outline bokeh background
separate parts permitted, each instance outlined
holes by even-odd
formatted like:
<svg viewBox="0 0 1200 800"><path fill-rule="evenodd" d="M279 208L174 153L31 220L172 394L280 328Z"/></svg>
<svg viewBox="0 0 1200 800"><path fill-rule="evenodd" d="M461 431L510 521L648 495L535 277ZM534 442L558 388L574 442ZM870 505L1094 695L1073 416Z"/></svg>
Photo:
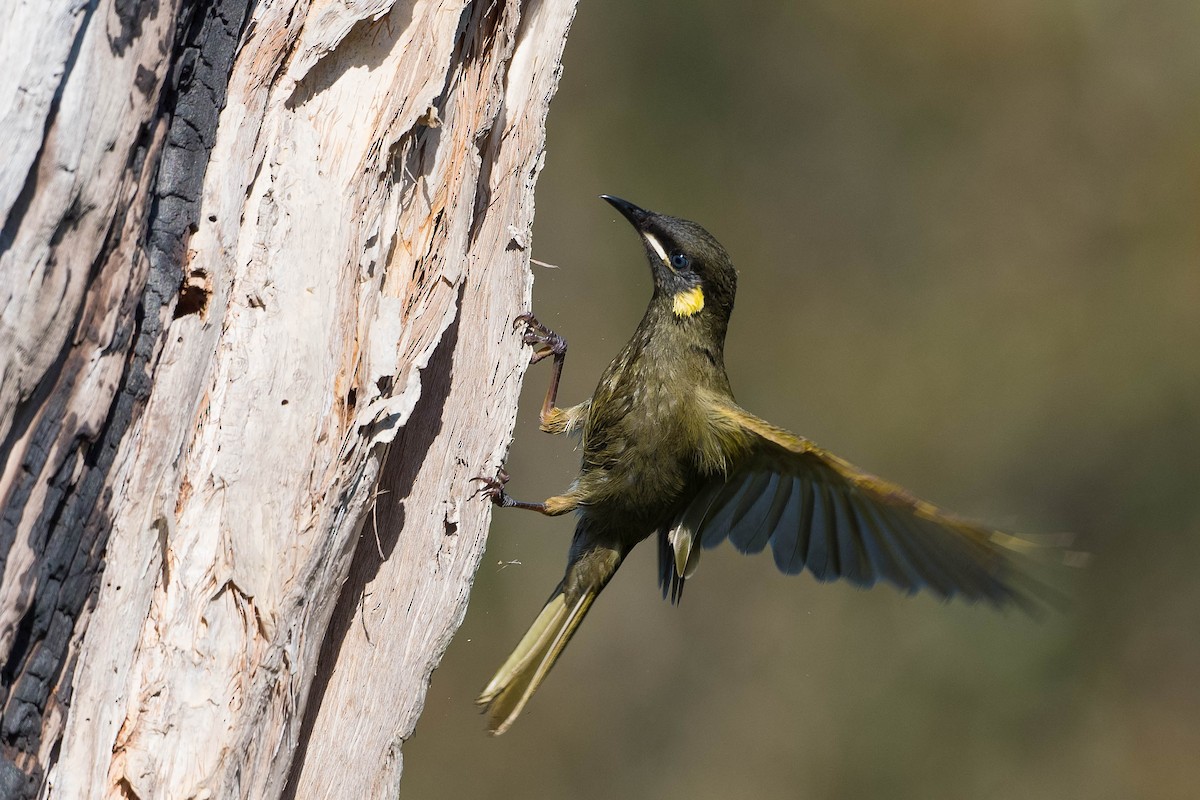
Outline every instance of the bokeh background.
<svg viewBox="0 0 1200 800"><path fill-rule="evenodd" d="M726 548L709 553L678 609L661 601L654 579L654 548L643 544L622 569L518 724L501 739L489 738L471 700L518 640L562 572L573 520L498 512L465 623L434 678L416 736L406 747L403 799L458 798L1187 798L1200 797L1200 5L1193 0L1005 0L802 0L795 2L584 0L567 46L564 78L550 118L547 165L538 188L534 256L561 268L536 268L535 310L571 342L561 399L581 401L640 319L651 286L639 245L627 224L595 196L603 191L705 224L732 252L742 278L726 356L741 404L956 512L1034 534L1071 531L1094 557L1086 570L1048 568L1044 576L1072 594L1072 609L1038 620L879 589L868 592L776 574L769 555L747 559ZM550 368L531 370L509 464L513 495L537 500L566 488L578 465L572 442L538 433L535 416Z"/></svg>

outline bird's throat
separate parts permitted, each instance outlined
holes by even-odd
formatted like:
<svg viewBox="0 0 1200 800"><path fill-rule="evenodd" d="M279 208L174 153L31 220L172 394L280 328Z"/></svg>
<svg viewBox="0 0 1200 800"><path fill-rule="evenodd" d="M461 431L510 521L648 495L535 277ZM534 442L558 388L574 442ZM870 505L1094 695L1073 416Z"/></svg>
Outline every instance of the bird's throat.
<svg viewBox="0 0 1200 800"><path fill-rule="evenodd" d="M689 317L701 311L704 306L704 295L700 286L696 286L677 293L673 296L673 313L680 318Z"/></svg>

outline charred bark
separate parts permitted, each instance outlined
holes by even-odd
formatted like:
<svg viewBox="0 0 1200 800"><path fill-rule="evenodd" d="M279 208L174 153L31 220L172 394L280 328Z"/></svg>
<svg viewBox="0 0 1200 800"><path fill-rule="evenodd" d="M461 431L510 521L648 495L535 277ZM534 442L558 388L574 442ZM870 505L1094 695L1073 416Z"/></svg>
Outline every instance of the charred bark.
<svg viewBox="0 0 1200 800"><path fill-rule="evenodd" d="M0 43L0 125L15 154L0 170L0 371L0 794L6 797L322 796L333 785L348 796L392 796L400 776L400 745L415 724L430 673L461 618L489 516L487 505L471 501L470 479L498 462L510 434L525 357L510 321L528 305L532 190L542 163L544 123L574 2L387 2L86 2L63 0L47 6L21 5ZM363 693L388 696L386 716L379 701L355 707Z"/></svg>

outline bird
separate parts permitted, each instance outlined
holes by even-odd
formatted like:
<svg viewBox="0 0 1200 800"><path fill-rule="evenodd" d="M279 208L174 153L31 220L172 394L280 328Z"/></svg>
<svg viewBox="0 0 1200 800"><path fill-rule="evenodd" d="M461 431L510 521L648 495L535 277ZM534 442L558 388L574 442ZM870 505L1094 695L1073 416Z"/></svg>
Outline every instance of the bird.
<svg viewBox="0 0 1200 800"><path fill-rule="evenodd" d="M633 336L604 371L590 399L569 408L558 407L557 394L568 344L529 313L516 317L514 328L524 327L523 342L534 348L529 364L553 357L553 371L540 415L540 429L552 434L577 434L581 440L581 469L567 491L538 503L516 500L505 491L508 475L501 467L494 477L480 477L482 492L498 507L528 509L553 517L575 511L577 521L564 576L523 638L478 697L491 734L508 731L561 654L595 600L633 548L645 539L657 538L659 581L664 597L677 604L702 552L727 540L749 555L770 548L777 568L788 575L806 572L821 582L843 579L860 588L886 582L910 595L923 589L937 596L1034 610L1038 586L1021 567L1020 558L1033 546L1030 540L961 519L738 406L725 370L724 344L736 294L737 274L728 251L696 222L650 211L615 196L600 195L630 223L641 240L653 280L652 298Z"/></svg>

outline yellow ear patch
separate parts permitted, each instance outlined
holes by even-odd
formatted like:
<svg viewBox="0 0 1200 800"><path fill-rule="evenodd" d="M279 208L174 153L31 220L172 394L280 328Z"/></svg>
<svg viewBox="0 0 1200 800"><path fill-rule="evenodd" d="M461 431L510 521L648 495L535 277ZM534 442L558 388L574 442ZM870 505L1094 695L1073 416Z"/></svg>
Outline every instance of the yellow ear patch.
<svg viewBox="0 0 1200 800"><path fill-rule="evenodd" d="M704 296L700 285L683 291L673 295L673 312L678 317L686 317L694 315L704 308Z"/></svg>

